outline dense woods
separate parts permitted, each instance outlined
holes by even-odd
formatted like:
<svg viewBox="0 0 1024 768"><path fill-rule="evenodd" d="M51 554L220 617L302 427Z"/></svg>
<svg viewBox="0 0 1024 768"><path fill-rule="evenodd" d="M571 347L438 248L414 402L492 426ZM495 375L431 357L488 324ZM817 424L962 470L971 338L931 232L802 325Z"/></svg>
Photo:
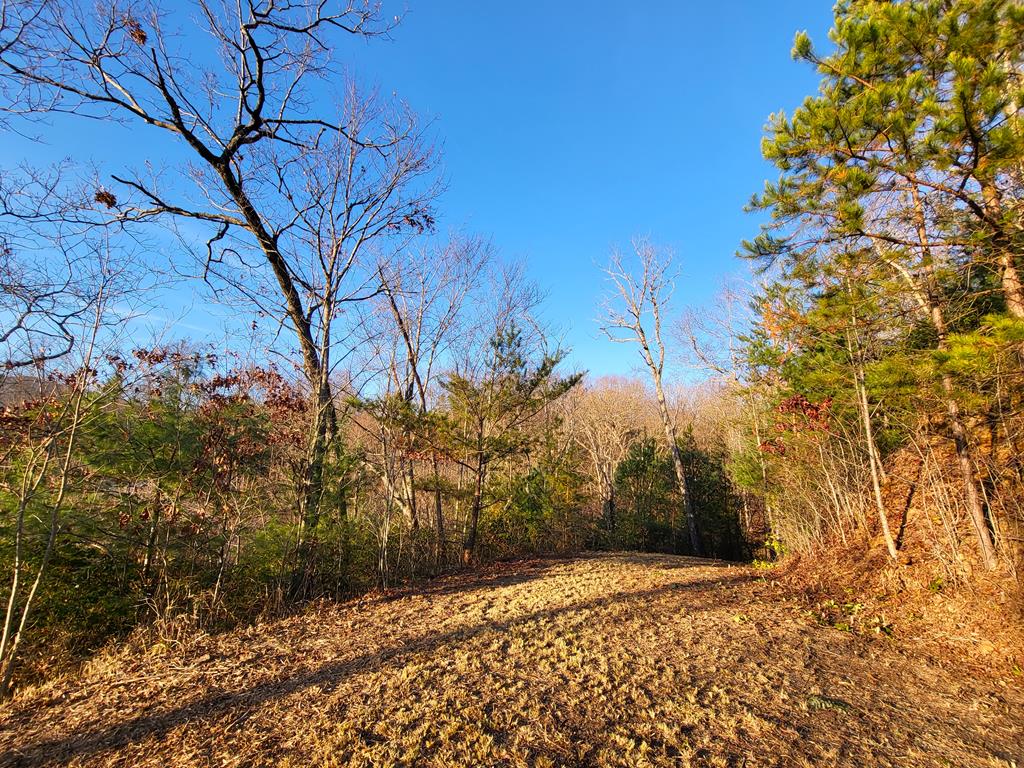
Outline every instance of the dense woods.
<svg viewBox="0 0 1024 768"><path fill-rule="evenodd" d="M113 149L102 172L67 161L55 167L22 166L0 170L0 528L4 620L0 651L0 693L43 676L135 630L167 639L255 620L306 601L389 587L488 560L595 549L630 549L766 562L793 554L879 569L920 567L934 585L990 578L1014 585L1024 543L1024 293L1018 263L1024 247L1024 11L1015 0L841 0L828 44L798 34L792 55L819 74L820 88L794 111L770 116L762 151L779 172L749 203L765 224L740 247L754 278L731 286L713 308L683 308L671 296L686 267L649 239L605 256L608 293L595 301L596 331L635 352L636 377L602 379L571 368L557 330L544 322L544 291L483 236L443 231L442 176L432 134L407 107L340 76L353 41L388 36L396 22L364 4L247 2L190 6L9 0L0 19L0 131L46 131L52 121L101 120L145 133L154 154L127 166ZM219 346L133 331L157 286L172 278L155 260L172 252L176 286L231 307L251 330Z"/></svg>

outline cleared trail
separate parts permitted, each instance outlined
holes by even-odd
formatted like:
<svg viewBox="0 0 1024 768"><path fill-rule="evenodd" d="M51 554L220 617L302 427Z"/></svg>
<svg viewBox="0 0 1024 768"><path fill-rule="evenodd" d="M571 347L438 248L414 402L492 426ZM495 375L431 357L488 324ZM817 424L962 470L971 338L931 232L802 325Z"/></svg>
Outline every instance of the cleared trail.
<svg viewBox="0 0 1024 768"><path fill-rule="evenodd" d="M79 678L59 680L23 694L0 711L0 765L237 766L850 766L1024 766L1024 692L1020 676L1001 680L983 676L962 660L943 662L886 636L864 637L817 625L750 569L681 557L623 554L511 564L393 596L371 598L196 642L186 651L129 653L97 663Z"/></svg>

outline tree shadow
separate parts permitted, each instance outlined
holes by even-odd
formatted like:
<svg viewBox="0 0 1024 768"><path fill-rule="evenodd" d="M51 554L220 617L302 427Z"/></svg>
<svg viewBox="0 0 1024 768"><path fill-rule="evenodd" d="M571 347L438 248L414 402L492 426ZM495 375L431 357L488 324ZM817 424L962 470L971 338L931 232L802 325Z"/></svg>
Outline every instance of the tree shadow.
<svg viewBox="0 0 1024 768"><path fill-rule="evenodd" d="M388 598L397 600L412 595L433 597L469 593L526 583L544 577L553 568L567 561L547 559L543 560L511 561L500 563L486 569L440 578L426 584L407 588ZM511 572L510 567L516 568Z"/></svg>
<svg viewBox="0 0 1024 768"><path fill-rule="evenodd" d="M666 553L636 552L628 552L626 553L617 553L612 557L629 563L647 566L655 566L664 570L671 570L686 569L698 567L705 568L726 568L735 567L740 564L739 562Z"/></svg>
<svg viewBox="0 0 1024 768"><path fill-rule="evenodd" d="M681 591L696 593L718 593L707 602L688 602L685 609L690 613L727 606L730 599L719 590L723 586L756 580L754 575L740 574L727 579L714 579L665 585L652 589L613 593L594 599L529 613L506 621L490 621L440 634L429 634L413 638L395 647L375 650L348 660L331 663L301 674L262 682L240 691L212 694L197 701L92 730L80 729L60 738L44 740L0 753L0 766L44 766L65 764L71 761L117 750L145 739L164 736L186 722L195 727L240 710L250 710L266 702L282 698L313 687L326 691L334 689L348 678L364 670L397 664L414 654L437 651L447 645L463 643L488 633L509 631L531 622L550 620L566 614L608 607L621 602L634 600L645 601ZM510 583L499 579L499 584Z"/></svg>

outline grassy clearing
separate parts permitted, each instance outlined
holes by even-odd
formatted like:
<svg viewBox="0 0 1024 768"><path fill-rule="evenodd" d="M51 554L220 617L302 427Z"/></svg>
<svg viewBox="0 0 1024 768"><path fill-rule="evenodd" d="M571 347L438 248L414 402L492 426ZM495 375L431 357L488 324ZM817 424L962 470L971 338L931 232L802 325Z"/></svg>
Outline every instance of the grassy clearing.
<svg viewBox="0 0 1024 768"><path fill-rule="evenodd" d="M0 765L239 766L759 766L854 765L901 766L1006 766L1024 763L1024 693L1019 676L999 679L983 675L966 661L902 650L898 638L856 635L819 624L752 569L678 557L647 555L608 555L507 565L395 595L381 595L221 636L201 638L186 648L133 650L95 662L84 674L25 691L0 714Z"/></svg>

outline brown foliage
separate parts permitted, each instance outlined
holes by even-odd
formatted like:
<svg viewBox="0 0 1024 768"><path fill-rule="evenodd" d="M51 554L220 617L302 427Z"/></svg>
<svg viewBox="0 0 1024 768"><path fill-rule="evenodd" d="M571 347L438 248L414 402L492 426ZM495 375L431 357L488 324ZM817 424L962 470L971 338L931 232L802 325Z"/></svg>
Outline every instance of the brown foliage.
<svg viewBox="0 0 1024 768"><path fill-rule="evenodd" d="M148 39L147 33L142 26L132 15L126 14L124 20L124 26L132 40L141 46L146 44Z"/></svg>
<svg viewBox="0 0 1024 768"><path fill-rule="evenodd" d="M114 209L117 205L117 199L113 193L108 190L102 188L95 191L94 200L109 209Z"/></svg>

